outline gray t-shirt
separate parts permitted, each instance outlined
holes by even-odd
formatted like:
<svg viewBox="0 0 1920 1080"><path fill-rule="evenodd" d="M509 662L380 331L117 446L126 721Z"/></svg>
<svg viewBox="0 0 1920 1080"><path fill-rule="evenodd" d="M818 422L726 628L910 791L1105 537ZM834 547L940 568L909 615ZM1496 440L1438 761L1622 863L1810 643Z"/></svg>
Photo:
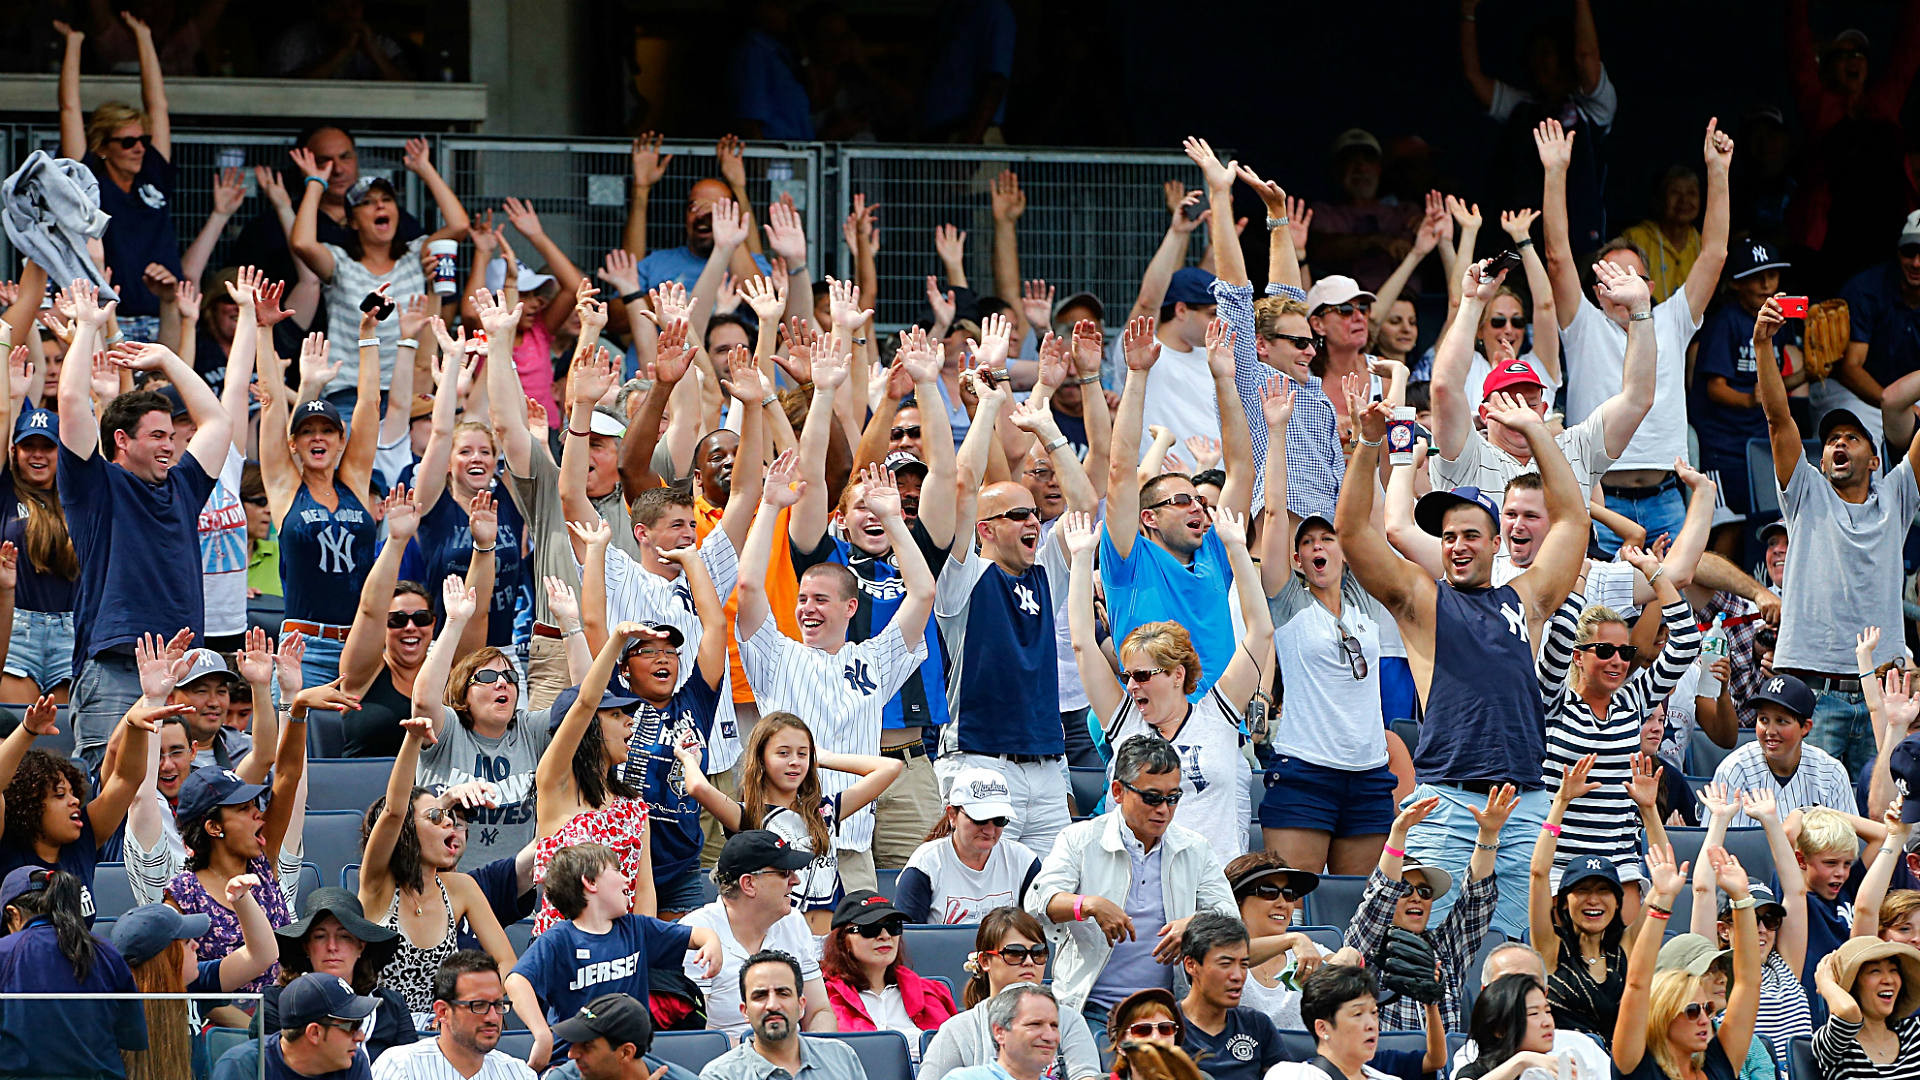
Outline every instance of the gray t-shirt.
<svg viewBox="0 0 1920 1080"><path fill-rule="evenodd" d="M500 791L497 808L472 808L466 847L458 869L468 870L499 858L511 857L536 837L535 769L550 740L546 711L531 713L520 709L499 739L480 737L447 709L436 744L422 749L415 784L435 790L476 780L492 782Z"/></svg>
<svg viewBox="0 0 1920 1080"><path fill-rule="evenodd" d="M509 473L509 492L527 523L527 533L532 542L532 572L535 621L553 624L542 582L547 575L557 577L577 590L580 584L559 489L559 466L541 447L535 447L531 453L530 477ZM639 551L631 527L621 488L617 482L609 493L591 501L597 511L611 527L612 545L638 559Z"/></svg>
<svg viewBox="0 0 1920 1080"><path fill-rule="evenodd" d="M1876 665L1901 658L1904 648L1901 590L1904 576L1903 547L1906 532L1920 506L1920 495L1911 466L1903 455L1897 467L1873 481L1867 500L1857 505L1843 500L1820 471L1802 455L1797 457L1794 471L1779 500L1791 539L1786 564L1787 588L1782 595L1782 617L1774 668L1845 674L1856 670L1855 635L1863 626L1879 626L1884 632L1874 658Z"/></svg>

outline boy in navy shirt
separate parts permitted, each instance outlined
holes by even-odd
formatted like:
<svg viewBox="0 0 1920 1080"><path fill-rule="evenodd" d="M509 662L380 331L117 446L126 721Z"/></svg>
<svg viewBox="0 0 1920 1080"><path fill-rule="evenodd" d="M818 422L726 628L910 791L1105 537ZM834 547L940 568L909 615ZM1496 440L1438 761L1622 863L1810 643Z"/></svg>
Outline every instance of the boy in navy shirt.
<svg viewBox="0 0 1920 1080"><path fill-rule="evenodd" d="M719 969L722 948L714 932L627 913L627 881L611 848L586 842L557 851L546 876L545 895L564 919L534 941L517 962L507 980L507 990L535 1037L529 1063L538 1069L565 1056L566 1045L556 1045L551 1025L571 1016L592 999L608 993L626 993L643 1002L650 997L650 968L680 965L683 954L693 950L711 978ZM520 1004L529 989L545 1008L545 1015Z"/></svg>
<svg viewBox="0 0 1920 1080"><path fill-rule="evenodd" d="M1183 1047L1194 1059L1207 1061L1207 1073L1215 1080L1260 1080L1273 1065L1284 1060L1280 1037L1272 1020L1263 1012L1239 1004L1250 964L1248 930L1237 918L1203 910L1189 924L1181 947L1183 967L1191 988L1179 1007L1185 1020Z"/></svg>
<svg viewBox="0 0 1920 1080"><path fill-rule="evenodd" d="M1707 316L1691 347L1690 360L1694 373L1688 414L1699 436L1703 469L1717 471L1729 508L1744 515L1752 510L1746 467L1746 447L1749 440L1767 438L1767 424L1756 394L1757 373L1752 337L1758 311L1779 286L1781 271L1791 267L1772 246L1758 240L1734 245L1729 257L1730 283L1726 300ZM1807 380L1799 346L1791 343L1784 328L1775 345L1787 348L1786 381L1789 391Z"/></svg>

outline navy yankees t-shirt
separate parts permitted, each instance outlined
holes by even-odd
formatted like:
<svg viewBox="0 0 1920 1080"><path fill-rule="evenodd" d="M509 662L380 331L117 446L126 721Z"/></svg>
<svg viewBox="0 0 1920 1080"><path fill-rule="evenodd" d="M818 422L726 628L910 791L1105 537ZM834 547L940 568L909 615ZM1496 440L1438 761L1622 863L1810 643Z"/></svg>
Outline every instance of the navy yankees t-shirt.
<svg viewBox="0 0 1920 1080"><path fill-rule="evenodd" d="M560 921L534 941L514 965L513 972L528 980L545 1007L550 1026L575 1014L582 1005L604 994L625 993L644 1003L650 996L649 970L654 967L680 968L689 945L692 928L646 916L630 914L617 918L607 934L589 934L568 921ZM566 1043L556 1039L553 1053L555 1061L564 1058Z"/></svg>
<svg viewBox="0 0 1920 1080"><path fill-rule="evenodd" d="M662 708L643 701L635 710L635 724L622 774L626 782L641 789L649 811L653 870L656 881L669 881L695 867L705 838L700 827L700 805L688 794L683 771L674 750L690 732L698 737L702 767L707 768L707 750L721 687L710 686L702 673L696 670Z"/></svg>
<svg viewBox="0 0 1920 1080"><path fill-rule="evenodd" d="M94 926L96 907L92 889L97 865L100 861L100 846L95 836L90 817L83 806L81 817L81 835L77 840L61 847L55 860L50 863L39 858L31 846L0 840L0 879L22 866L34 866L61 870L78 878L82 884L82 913L88 927Z"/></svg>
<svg viewBox="0 0 1920 1080"><path fill-rule="evenodd" d="M422 516L417 533L404 552L399 573L401 580L424 582L435 592L449 574L464 578L470 565L473 544L468 510L449 490L444 493ZM516 503L500 488L496 488L498 535L495 547L496 575L488 609L488 645L507 646L513 642L517 610L533 606L529 565L522 553L522 539L525 534L524 520ZM438 617L445 619L437 594L434 606Z"/></svg>

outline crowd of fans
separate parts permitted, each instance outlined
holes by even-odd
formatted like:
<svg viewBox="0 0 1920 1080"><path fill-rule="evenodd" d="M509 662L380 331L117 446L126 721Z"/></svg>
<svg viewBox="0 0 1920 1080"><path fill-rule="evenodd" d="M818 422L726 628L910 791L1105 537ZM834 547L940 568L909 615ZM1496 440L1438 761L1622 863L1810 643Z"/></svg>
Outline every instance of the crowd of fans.
<svg viewBox="0 0 1920 1080"><path fill-rule="evenodd" d="M25 259L5 291L0 478L0 691L23 715L0 743L0 1076L686 1077L654 1031L721 1032L701 1077L903 1080L824 1032L897 1032L923 1080L1455 1077L1506 1080L1920 1076L1920 733L1904 549L1920 503L1919 210L1863 225L1881 253L1831 295L1784 295L1793 260L1758 231L1733 235L1737 142L1701 117L1703 188L1674 173L1663 219L1614 237L1588 196L1609 88L1596 55L1561 75L1576 110L1531 128L1539 195L1500 213L1507 249L1476 259L1479 206L1436 192L1369 243L1355 223L1381 149L1364 131L1341 137L1355 204L1312 208L1197 137L1184 142L1202 187L1169 184L1169 229L1124 317L1072 284L1022 280L1017 232L1029 198L1010 171L992 180L992 289L969 288L960 230L937 229L922 323L885 335L875 323L880 210L859 197L843 226L855 277L813 281L803 221L789 202L750 203L740 140L728 137L672 227L650 220L648 194L671 167L657 136L638 139L622 246L573 261L521 199L475 213L441 179L423 139L404 158L435 204L408 209L337 126L303 133L226 268L210 265L244 189L222 174L207 227L182 250L167 209L178 183L155 37L130 17L145 101L81 111L77 31L60 78L61 157L36 152L4 185L6 230ZM324 806L308 757L375 758L387 785L365 812L343 888L300 884ZM1444 324L1426 356L1404 291L1433 253L1448 291ZM1267 283L1257 299L1234 218L1239 187L1266 207ZM974 935L963 968L912 967L904 946L924 926ZM1490 85L1495 112L1551 92ZM214 1057L207 1028L264 1036ZM140 991L146 1000L10 998Z"/></svg>

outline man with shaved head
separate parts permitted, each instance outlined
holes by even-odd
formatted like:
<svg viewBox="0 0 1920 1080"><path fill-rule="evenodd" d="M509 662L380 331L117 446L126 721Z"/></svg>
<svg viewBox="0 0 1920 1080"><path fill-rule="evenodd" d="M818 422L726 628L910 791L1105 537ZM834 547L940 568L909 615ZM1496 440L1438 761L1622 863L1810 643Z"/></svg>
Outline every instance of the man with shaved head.
<svg viewBox="0 0 1920 1080"><path fill-rule="evenodd" d="M955 542L940 574L934 610L952 666L948 681L949 724L943 731L937 770L948 784L962 768L986 767L1006 777L1014 812L1002 836L1018 840L1044 859L1059 832L1070 822L1064 764L1065 745L1059 718L1054 596L1066 591L1069 559L1061 536L1042 542L1042 517L1032 491L1021 483L1004 480L974 491L975 478L984 473L999 414L1011 397L1007 378L993 367L962 376L973 382L980 406L959 452ZM1025 403L1010 416L1014 426L1033 435L1056 476L1069 510L1091 513L1097 497L1081 463L1043 401Z"/></svg>

